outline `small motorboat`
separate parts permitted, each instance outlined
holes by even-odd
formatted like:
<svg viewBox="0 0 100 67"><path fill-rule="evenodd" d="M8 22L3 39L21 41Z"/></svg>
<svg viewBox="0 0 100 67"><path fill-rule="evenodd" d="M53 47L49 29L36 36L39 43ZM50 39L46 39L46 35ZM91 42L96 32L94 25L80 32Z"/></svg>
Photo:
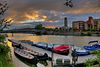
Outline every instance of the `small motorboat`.
<svg viewBox="0 0 100 67"><path fill-rule="evenodd" d="M85 50L83 47L75 46L74 45L74 49L76 49L77 55L80 56L85 56L90 54L88 50Z"/></svg>
<svg viewBox="0 0 100 67"><path fill-rule="evenodd" d="M59 54L68 55L69 53L69 51L71 47L67 45L61 45L59 46L53 47L52 51Z"/></svg>
<svg viewBox="0 0 100 67"><path fill-rule="evenodd" d="M32 45L34 43L30 40L19 40L20 42Z"/></svg>
<svg viewBox="0 0 100 67"><path fill-rule="evenodd" d="M52 44L48 44L47 50L52 51L52 48L55 46Z"/></svg>
<svg viewBox="0 0 100 67"><path fill-rule="evenodd" d="M34 46L45 49L51 51L53 46L53 44L51 44L43 42L39 42L35 43L34 41L33 46Z"/></svg>
<svg viewBox="0 0 100 67"><path fill-rule="evenodd" d="M44 42L40 42L36 43L36 46L40 48L46 49L48 46L48 44Z"/></svg>
<svg viewBox="0 0 100 67"><path fill-rule="evenodd" d="M85 49L89 51L99 50L100 48L100 43L99 45L98 41L90 41L88 44L91 46L83 46L84 48Z"/></svg>

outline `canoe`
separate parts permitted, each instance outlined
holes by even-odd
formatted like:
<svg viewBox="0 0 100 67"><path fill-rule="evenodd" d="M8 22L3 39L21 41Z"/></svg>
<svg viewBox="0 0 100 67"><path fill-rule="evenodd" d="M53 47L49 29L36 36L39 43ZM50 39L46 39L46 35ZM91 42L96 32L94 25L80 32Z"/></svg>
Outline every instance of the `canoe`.
<svg viewBox="0 0 100 67"><path fill-rule="evenodd" d="M68 55L69 53L69 51L71 47L67 45L59 45L61 46L57 46L52 49L52 51L59 54Z"/></svg>
<svg viewBox="0 0 100 67"><path fill-rule="evenodd" d="M90 54L89 51L84 49L83 47L75 46L74 49L76 49L77 55L80 56L85 56Z"/></svg>

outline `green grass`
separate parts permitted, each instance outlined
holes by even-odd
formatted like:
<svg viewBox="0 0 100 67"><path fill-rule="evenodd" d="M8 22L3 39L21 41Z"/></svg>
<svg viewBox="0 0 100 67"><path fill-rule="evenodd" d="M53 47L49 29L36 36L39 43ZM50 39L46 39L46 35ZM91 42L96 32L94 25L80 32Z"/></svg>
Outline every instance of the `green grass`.
<svg viewBox="0 0 100 67"><path fill-rule="evenodd" d="M12 59L7 55L9 54L6 55L4 54L0 54L0 67L14 67L13 64Z"/></svg>
<svg viewBox="0 0 100 67"><path fill-rule="evenodd" d="M95 50L97 51L93 51L90 53L96 55L96 58L94 59L90 58L92 59L87 59L85 63L86 65L86 67L95 67L93 66L98 67L100 67L100 63L99 65L100 59L100 50ZM94 66L93 62L96 61L99 63L95 65Z"/></svg>
<svg viewBox="0 0 100 67"><path fill-rule="evenodd" d="M7 46L3 44L0 44L0 67L14 67L13 64L11 54L10 48Z"/></svg>

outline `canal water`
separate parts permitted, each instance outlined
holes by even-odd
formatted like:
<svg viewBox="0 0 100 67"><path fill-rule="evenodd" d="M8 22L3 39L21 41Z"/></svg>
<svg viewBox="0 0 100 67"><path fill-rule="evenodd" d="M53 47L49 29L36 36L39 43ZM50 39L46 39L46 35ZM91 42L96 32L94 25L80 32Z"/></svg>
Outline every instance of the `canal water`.
<svg viewBox="0 0 100 67"><path fill-rule="evenodd" d="M34 42L44 42L56 44L63 44L74 45L79 46L88 45L88 42L92 40L96 40L100 41L100 37L88 36L66 36L52 35L44 35L38 36L31 34L23 34L19 33L13 34L9 33L8 36L9 39L22 40L30 40ZM29 67L29 66L22 62L17 58L14 56L14 55L12 51L12 55L15 67ZM11 46L11 48L13 52L13 48ZM9 45L11 45L10 43Z"/></svg>

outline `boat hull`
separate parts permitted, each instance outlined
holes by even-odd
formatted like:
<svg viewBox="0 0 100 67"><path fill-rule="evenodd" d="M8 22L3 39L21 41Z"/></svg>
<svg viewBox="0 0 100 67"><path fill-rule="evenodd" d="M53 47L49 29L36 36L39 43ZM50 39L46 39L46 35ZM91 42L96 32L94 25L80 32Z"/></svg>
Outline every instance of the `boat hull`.
<svg viewBox="0 0 100 67"><path fill-rule="evenodd" d="M21 59L31 64L37 64L38 63L38 59L37 58L29 59L22 56L18 54L14 51L15 56L16 56Z"/></svg>
<svg viewBox="0 0 100 67"><path fill-rule="evenodd" d="M89 52L77 52L77 55L80 56L86 56L90 54Z"/></svg>
<svg viewBox="0 0 100 67"><path fill-rule="evenodd" d="M56 50L52 50L53 52L64 55L68 55L69 54L69 50L60 51Z"/></svg>

